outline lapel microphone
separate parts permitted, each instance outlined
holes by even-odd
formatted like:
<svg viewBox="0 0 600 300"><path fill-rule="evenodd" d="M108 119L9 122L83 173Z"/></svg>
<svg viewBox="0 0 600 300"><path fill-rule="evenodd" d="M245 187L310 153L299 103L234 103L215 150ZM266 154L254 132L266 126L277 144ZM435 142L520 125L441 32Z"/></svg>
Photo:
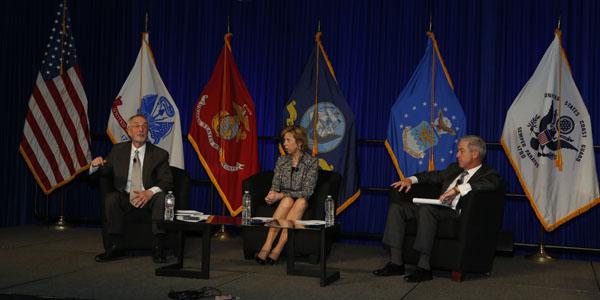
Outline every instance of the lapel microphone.
<svg viewBox="0 0 600 300"><path fill-rule="evenodd" d="M137 160L134 156L133 161L133 163L137 163Z"/></svg>

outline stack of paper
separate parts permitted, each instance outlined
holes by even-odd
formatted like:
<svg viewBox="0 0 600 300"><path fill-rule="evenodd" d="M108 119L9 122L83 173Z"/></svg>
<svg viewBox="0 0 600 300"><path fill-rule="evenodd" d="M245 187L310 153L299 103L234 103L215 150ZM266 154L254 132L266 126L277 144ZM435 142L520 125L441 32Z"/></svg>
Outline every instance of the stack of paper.
<svg viewBox="0 0 600 300"><path fill-rule="evenodd" d="M413 198L413 203L418 204L426 204L437 205L446 206L453 209L457 209L455 208L457 207L442 203L439 199L423 198Z"/></svg>

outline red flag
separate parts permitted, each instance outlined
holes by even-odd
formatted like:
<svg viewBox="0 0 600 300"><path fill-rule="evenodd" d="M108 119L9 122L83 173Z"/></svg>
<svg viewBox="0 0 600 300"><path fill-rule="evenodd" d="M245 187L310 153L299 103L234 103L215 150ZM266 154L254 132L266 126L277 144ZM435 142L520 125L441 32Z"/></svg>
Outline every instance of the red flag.
<svg viewBox="0 0 600 300"><path fill-rule="evenodd" d="M194 114L188 137L206 171L233 217L241 212L242 181L259 171L257 144L257 134L255 108L253 101L239 72L233 57L230 44L231 34L227 33L224 38L225 42L217 61L210 80L200 95L194 109Z"/></svg>
<svg viewBox="0 0 600 300"><path fill-rule="evenodd" d="M83 88L81 74L78 66L74 39L66 6L60 3L52 28L49 41L46 46L42 67L38 75L29 101L22 138L18 149L26 161L40 187L47 194L70 181L79 173L87 169L91 160L89 126L87 112L87 98Z"/></svg>

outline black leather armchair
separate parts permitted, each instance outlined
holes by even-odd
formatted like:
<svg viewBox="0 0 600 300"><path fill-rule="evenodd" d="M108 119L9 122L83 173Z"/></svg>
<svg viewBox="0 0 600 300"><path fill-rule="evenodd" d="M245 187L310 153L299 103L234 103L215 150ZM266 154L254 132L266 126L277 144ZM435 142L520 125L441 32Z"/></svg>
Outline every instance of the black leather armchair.
<svg viewBox="0 0 600 300"><path fill-rule="evenodd" d="M458 219L439 222L435 240L431 255L431 265L433 269L452 270L452 281L462 281L465 272L480 273L490 273L492 269L497 243L498 236L502 223L505 201L504 197L505 187L503 186L494 192L471 192L461 199L462 204L461 213ZM441 189L439 186L420 184L415 184L409 193L401 193L395 190L390 190L390 201L412 201L412 197L437 198ZM407 263L416 264L419 258L419 253L413 249L417 227L416 220L411 220L407 225L405 238L403 244L403 258Z"/></svg>
<svg viewBox="0 0 600 300"><path fill-rule="evenodd" d="M324 205L327 195L331 195L334 199L338 199L338 194L341 181L341 177L338 173L329 171L319 170L317 183L313 194L308 201L308 208L301 219L308 220L324 220ZM243 189L250 192L252 199L252 217L272 217L278 204L268 206L264 200L271 186L273 175L273 171L265 171L256 174L246 179L243 183ZM314 263L318 263L319 259L319 250L320 236L317 231L301 231L296 234L295 251L296 255L301 256L308 256L309 262ZM268 231L268 227L243 227L242 232L244 257L251 260L260 249L265 240ZM326 255L328 255L331 249L333 238L330 236L326 238ZM286 254L287 250L283 249L282 255Z"/></svg>
<svg viewBox="0 0 600 300"><path fill-rule="evenodd" d="M134 250L151 249L153 240L152 229L152 222L150 210L133 210L125 215L125 230L123 238L120 242L119 246L125 250ZM188 172L174 167L170 167L173 177L175 201L176 209L187 209L189 206L190 184L190 178ZM99 178L99 186L101 197L101 215L103 244L104 248L108 249L112 243L112 238L105 229L106 217L104 210L104 202L105 194L112 189L112 178L104 176ZM175 233L167 233L166 242L166 248L173 249L177 246Z"/></svg>

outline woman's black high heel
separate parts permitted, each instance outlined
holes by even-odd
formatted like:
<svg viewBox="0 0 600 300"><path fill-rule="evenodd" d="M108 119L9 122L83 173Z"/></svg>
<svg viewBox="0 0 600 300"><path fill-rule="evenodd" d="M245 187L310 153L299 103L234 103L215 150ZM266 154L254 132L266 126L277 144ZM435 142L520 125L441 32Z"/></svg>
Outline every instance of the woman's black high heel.
<svg viewBox="0 0 600 300"><path fill-rule="evenodd" d="M270 265L274 265L278 263L278 259L272 259L271 257L267 257L267 260L266 258L265 263Z"/></svg>
<svg viewBox="0 0 600 300"><path fill-rule="evenodd" d="M270 258L267 255L267 259L264 259L260 258L259 254L262 253L269 253L269 251L265 250L261 250L260 252L256 254L255 259L256 262L260 265L264 265L268 262Z"/></svg>
<svg viewBox="0 0 600 300"><path fill-rule="evenodd" d="M279 254L278 254L276 259L273 259L270 255L268 256L267 257L265 261L266 264L273 265L277 264L279 260Z"/></svg>

